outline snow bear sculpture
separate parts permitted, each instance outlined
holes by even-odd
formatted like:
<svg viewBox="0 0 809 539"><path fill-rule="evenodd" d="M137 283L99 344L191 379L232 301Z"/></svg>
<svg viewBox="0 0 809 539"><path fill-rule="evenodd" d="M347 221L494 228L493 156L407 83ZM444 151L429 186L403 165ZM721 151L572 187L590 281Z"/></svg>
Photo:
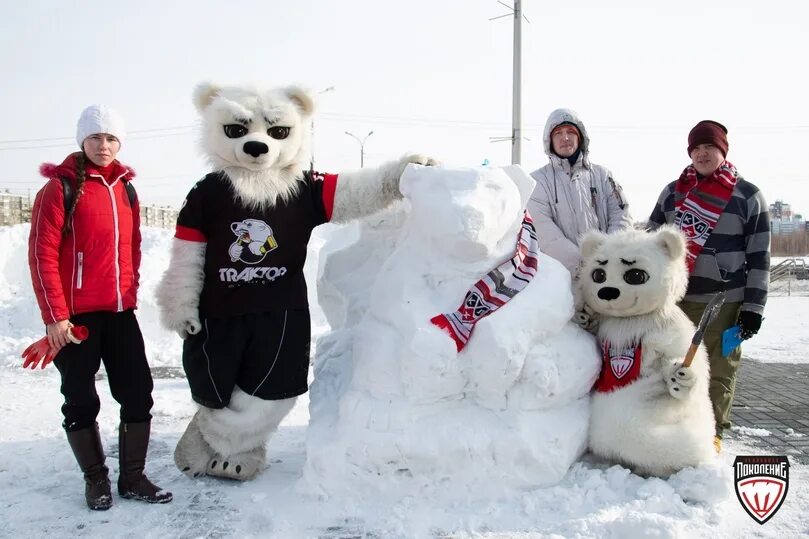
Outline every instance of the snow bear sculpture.
<svg viewBox="0 0 809 539"><path fill-rule="evenodd" d="M538 271L528 285L496 311L478 321L466 346L458 353L454 339L431 322L431 317L457 309L471 285L514 255L526 203L535 183L520 167L468 169L409 166L402 178L401 189L410 205L360 223L357 242L334 252L321 252L321 275L317 283L322 305L333 330L318 342L311 396L304 484L318 491L341 495L359 491L376 495L429 494L467 497L493 497L516 488L528 488L557 483L586 448L590 389L599 371L599 357L594 338L569 321L573 311L570 276L561 264L540 253ZM345 279L344 267L353 266L352 280Z"/></svg>
<svg viewBox="0 0 809 539"><path fill-rule="evenodd" d="M184 340L183 362L194 401L200 406L175 449L175 464L189 476L213 475L240 480L252 479L265 468L267 440L294 404L296 397L307 391L310 342L310 321L303 267L312 228L326 222L344 222L376 212L402 196L397 185L407 163L432 164L432 160L417 154L361 171L326 175L309 170L311 118L314 106L312 95L296 87L265 89L245 87L219 87L204 82L195 90L194 101L202 117L202 147L214 170L190 190L180 212L169 266L157 290L163 325L178 332Z"/></svg>
<svg viewBox="0 0 809 539"><path fill-rule="evenodd" d="M687 466L695 466L713 458L714 417L708 391L709 367L705 349L700 347L690 367L683 369L682 364L696 329L676 304L685 294L688 276L685 263L686 243L678 229L666 226L653 233L636 230L628 230L608 235L598 232L587 233L581 242L582 264L579 283L583 300L599 316L598 337L602 345L603 360L602 371L594 390L590 432L590 449L596 455L621 463L642 474L668 476Z"/></svg>

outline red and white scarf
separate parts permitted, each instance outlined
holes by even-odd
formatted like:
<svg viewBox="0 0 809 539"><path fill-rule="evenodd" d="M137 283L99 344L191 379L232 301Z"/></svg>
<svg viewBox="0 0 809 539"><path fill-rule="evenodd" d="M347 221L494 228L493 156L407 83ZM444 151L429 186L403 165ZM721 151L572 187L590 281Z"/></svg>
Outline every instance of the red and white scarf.
<svg viewBox="0 0 809 539"><path fill-rule="evenodd" d="M713 174L700 180L693 165L687 166L675 184L675 211L674 224L679 227L686 237L688 250L686 256L686 261L689 273L693 271L696 260L717 222L732 193L738 178L738 172L730 162L724 161Z"/></svg>
<svg viewBox="0 0 809 539"><path fill-rule="evenodd" d="M476 323L502 306L524 288L536 274L538 265L538 241L531 217L526 210L518 237L517 246L515 255L491 271L469 289L460 307L454 312L437 315L430 320L436 326L446 331L455 342L458 353L462 350L470 338Z"/></svg>

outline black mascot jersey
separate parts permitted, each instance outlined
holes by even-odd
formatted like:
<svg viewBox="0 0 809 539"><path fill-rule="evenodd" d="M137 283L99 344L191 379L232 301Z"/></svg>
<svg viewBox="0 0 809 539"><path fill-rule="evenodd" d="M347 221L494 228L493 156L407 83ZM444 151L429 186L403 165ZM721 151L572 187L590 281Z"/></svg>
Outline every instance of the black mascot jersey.
<svg viewBox="0 0 809 539"><path fill-rule="evenodd" d="M309 241L313 228L330 220L336 185L337 175L307 172L297 184L297 192L286 202L279 200L271 208L261 209L246 207L235 198L231 184L223 172L211 173L197 183L187 196L177 220L176 237L183 240L205 242L205 277L199 308L201 317L220 317L263 312L278 309L308 308L307 291L303 270Z"/></svg>

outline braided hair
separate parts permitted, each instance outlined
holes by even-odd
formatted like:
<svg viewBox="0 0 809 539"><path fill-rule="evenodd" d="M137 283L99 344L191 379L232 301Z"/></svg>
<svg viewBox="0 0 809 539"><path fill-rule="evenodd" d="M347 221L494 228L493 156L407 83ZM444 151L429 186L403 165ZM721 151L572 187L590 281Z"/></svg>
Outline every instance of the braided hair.
<svg viewBox="0 0 809 539"><path fill-rule="evenodd" d="M83 192L86 176L86 157L83 151L74 153L76 165L76 178L75 193L72 202L65 215L62 232L63 236L67 236L72 230L72 221L78 201Z"/></svg>

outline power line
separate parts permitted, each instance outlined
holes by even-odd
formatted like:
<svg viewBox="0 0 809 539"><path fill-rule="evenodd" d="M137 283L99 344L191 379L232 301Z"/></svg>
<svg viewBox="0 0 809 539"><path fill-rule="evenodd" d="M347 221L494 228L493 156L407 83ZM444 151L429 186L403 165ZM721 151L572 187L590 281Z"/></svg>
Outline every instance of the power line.
<svg viewBox="0 0 809 539"><path fill-rule="evenodd" d="M176 185L175 182L150 183L153 181L160 180L185 180L198 177L200 173L181 173L157 176L146 176L136 175L136 185L142 185L145 187L152 187L166 185ZM37 176L27 180L16 179L8 180L0 180L0 187L10 184L21 185L35 185L42 186L48 180L43 177Z"/></svg>
<svg viewBox="0 0 809 539"><path fill-rule="evenodd" d="M75 141L71 143L65 143L41 145L25 146L18 146L0 147L0 151L16 150L40 149L66 147L75 147ZM192 131L188 130L174 133L166 133L147 136L138 136L138 135L127 137L127 140L148 140L185 135L189 135Z"/></svg>
<svg viewBox="0 0 809 539"><path fill-rule="evenodd" d="M475 129L507 129L511 125L505 122L426 118L420 117L405 117L344 113L320 113L317 118L328 121L344 121L378 123L382 124ZM75 145L73 137L50 137L52 138L0 140L0 145L9 144L24 144L20 146L0 147L0 151L42 149L65 147L71 147ZM129 140L146 140L187 135L193 132L198 126L191 124L179 126L154 128L132 131ZM682 132L682 126L650 126L589 124L587 129L617 132ZM809 125L756 125L734 126L733 131L757 134L771 134L781 132L809 131ZM524 124L524 129L544 130L544 123ZM54 142L54 144L28 144L37 142Z"/></svg>
<svg viewBox="0 0 809 539"><path fill-rule="evenodd" d="M60 140L70 141L75 140L75 136L69 137L55 137L32 139L0 140L0 144L17 144L37 142L62 141ZM129 133L133 135L164 131L171 131L183 129L191 129L197 126L193 124L188 125L156 128L151 128L147 129L130 131Z"/></svg>
<svg viewBox="0 0 809 539"><path fill-rule="evenodd" d="M342 120L363 121L379 123L385 123L440 126L500 128L511 127L510 123L504 122L421 118L355 114L331 113L321 113L318 117L333 120ZM654 126L587 124L588 130L593 129L620 131L654 131L667 130L681 132L683 126ZM809 130L809 125L746 125L744 126L734 126L733 131L784 131ZM544 123L535 123L531 124L525 124L529 129L544 129Z"/></svg>
<svg viewBox="0 0 809 539"><path fill-rule="evenodd" d="M400 117L354 114L326 113L321 113L318 117L335 120L367 121L385 123L401 123L417 125L421 124L428 125L441 125L441 124L462 126L497 127L507 126L511 124L499 122L489 122L466 120L437 119Z"/></svg>

